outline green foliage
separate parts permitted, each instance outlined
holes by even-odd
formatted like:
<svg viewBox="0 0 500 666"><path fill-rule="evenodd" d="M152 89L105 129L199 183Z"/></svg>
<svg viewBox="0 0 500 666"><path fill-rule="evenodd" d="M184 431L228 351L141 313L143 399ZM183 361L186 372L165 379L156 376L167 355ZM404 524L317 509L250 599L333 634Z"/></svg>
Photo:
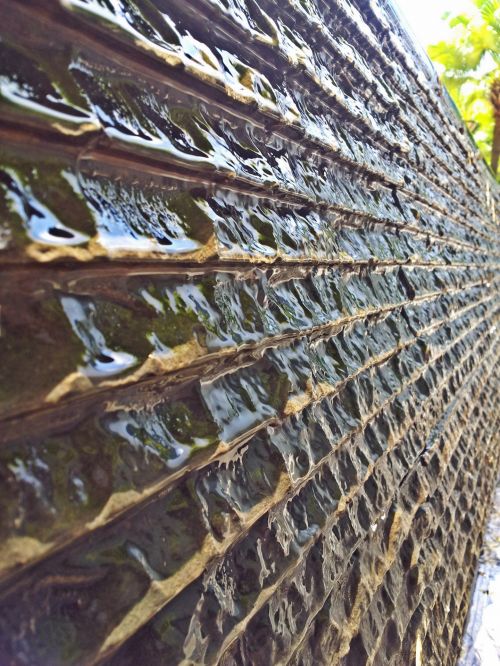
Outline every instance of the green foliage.
<svg viewBox="0 0 500 666"><path fill-rule="evenodd" d="M428 47L428 52L432 60L442 66L442 80L461 113L481 152L489 163L492 151L495 117L492 101L492 86L494 81L500 79L500 0L472 0L470 14L453 15L450 11L444 17L451 30L451 38Z"/></svg>

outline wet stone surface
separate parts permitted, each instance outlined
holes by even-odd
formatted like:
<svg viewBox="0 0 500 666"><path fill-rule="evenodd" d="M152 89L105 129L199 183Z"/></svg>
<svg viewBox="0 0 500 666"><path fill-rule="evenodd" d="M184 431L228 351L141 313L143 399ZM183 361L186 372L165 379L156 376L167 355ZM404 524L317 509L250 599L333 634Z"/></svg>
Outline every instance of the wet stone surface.
<svg viewBox="0 0 500 666"><path fill-rule="evenodd" d="M0 427L0 666L207 664L264 666L456 664L486 516L499 465L499 193L424 59L405 34L387 0L41 0L0 2Z"/></svg>
<svg viewBox="0 0 500 666"><path fill-rule="evenodd" d="M500 490L498 483L494 493L491 510L486 527L477 569L475 582L470 601L470 607L463 639L462 653L458 662L460 666L480 666L500 662L500 644L496 627L497 619L499 614L500 594Z"/></svg>

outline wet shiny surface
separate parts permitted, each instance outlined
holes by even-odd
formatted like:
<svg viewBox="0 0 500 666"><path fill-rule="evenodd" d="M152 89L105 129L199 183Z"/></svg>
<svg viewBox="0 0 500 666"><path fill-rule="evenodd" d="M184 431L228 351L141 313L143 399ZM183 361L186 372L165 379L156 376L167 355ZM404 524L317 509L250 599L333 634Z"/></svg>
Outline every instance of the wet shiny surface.
<svg viewBox="0 0 500 666"><path fill-rule="evenodd" d="M383 1L259 0L35 0L1 3L0 54L0 505L0 663L45 666L61 664L349 664L453 663L457 655L488 495L498 466L498 193L424 60L399 27L390 5Z"/></svg>
<svg viewBox="0 0 500 666"><path fill-rule="evenodd" d="M493 498L492 505L485 531L477 571L477 575L472 592L470 602L470 607L464 634L462 650L458 666L480 666L500 661L500 647L496 627L500 602L500 489L497 483Z"/></svg>

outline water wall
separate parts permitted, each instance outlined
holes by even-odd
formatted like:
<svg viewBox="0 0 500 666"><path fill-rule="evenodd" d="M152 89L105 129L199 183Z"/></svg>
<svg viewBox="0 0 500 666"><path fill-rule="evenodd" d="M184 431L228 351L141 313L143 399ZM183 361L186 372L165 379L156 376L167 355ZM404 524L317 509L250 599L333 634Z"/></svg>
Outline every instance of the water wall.
<svg viewBox="0 0 500 666"><path fill-rule="evenodd" d="M393 6L382 0L0 0L0 665L266 666L454 664L458 654L481 537L499 461L499 261L498 189L425 58L403 27Z"/></svg>

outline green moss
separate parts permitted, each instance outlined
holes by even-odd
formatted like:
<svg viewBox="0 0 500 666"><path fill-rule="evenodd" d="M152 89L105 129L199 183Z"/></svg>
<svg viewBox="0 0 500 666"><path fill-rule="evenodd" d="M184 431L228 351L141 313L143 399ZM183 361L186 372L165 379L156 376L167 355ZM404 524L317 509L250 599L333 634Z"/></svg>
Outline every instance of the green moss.
<svg viewBox="0 0 500 666"><path fill-rule="evenodd" d="M218 438L218 431L215 423L201 401L201 397L197 390L192 394L180 400L167 404L161 411L167 427L174 437L180 442L187 443L191 443L194 437L199 438L208 439L213 442Z"/></svg>
<svg viewBox="0 0 500 666"><path fill-rule="evenodd" d="M180 192L168 198L168 208L178 216L187 234L192 238L203 244L207 243L213 233L213 223L211 219L198 204L196 198L189 192Z"/></svg>
<svg viewBox="0 0 500 666"><path fill-rule="evenodd" d="M58 220L70 228L90 236L95 235L95 220L82 194L74 189L65 174L70 174L76 183L73 160L65 160L48 152L37 154L37 166L33 167L33 156L26 147L12 147L4 146L0 154L0 186L2 182L2 170L5 174L14 173L27 193L27 199L33 199L49 209ZM2 187L6 195L0 199L1 212L15 237L17 247L28 242L27 233L30 219L14 210L8 201L8 187L6 179Z"/></svg>
<svg viewBox="0 0 500 666"><path fill-rule="evenodd" d="M29 39L29 44L23 44L22 40L14 40L10 38L10 44L4 43L2 47L4 61L10 64L15 71L22 74L22 79L30 84L35 91L39 90L55 99L59 98L69 106L83 108L90 116L91 112L86 96L80 90L71 74L70 64L73 57L71 46L62 42L53 41L49 43L42 38ZM67 113L71 113L70 107Z"/></svg>
<svg viewBox="0 0 500 666"><path fill-rule="evenodd" d="M187 133L198 150L207 155L214 151L214 147L207 137L208 132L208 128L202 118L194 112L192 108L174 107L168 110L172 122Z"/></svg>
<svg viewBox="0 0 500 666"><path fill-rule="evenodd" d="M103 334L107 344L113 351L125 350L140 359L145 359L154 348L145 335L151 327L151 321L154 316L154 312L145 306L139 305L134 309L125 307L111 301L99 300L95 302L95 325Z"/></svg>
<svg viewBox="0 0 500 666"><path fill-rule="evenodd" d="M0 347L0 402L12 406L17 403L46 393L68 374L74 371L81 362L84 352L84 347L80 340L73 332L58 300L53 296L47 296L42 301L28 301L15 292L10 292L9 302L4 304L2 316L2 343Z"/></svg>
<svg viewBox="0 0 500 666"><path fill-rule="evenodd" d="M274 368L272 368L268 371L262 373L261 378L262 383L268 395L268 403L274 408L278 414L282 412L287 402L291 388L291 384L290 380L286 374L278 371Z"/></svg>
<svg viewBox="0 0 500 666"><path fill-rule="evenodd" d="M255 299L242 288L239 293L239 297L242 311L245 317L244 321L242 323L244 328L247 330L262 332L264 329L262 318Z"/></svg>
<svg viewBox="0 0 500 666"><path fill-rule="evenodd" d="M259 235L259 239L261 243L276 250L277 248L277 244L274 235L274 231L271 223L255 214L250 215L250 222Z"/></svg>

